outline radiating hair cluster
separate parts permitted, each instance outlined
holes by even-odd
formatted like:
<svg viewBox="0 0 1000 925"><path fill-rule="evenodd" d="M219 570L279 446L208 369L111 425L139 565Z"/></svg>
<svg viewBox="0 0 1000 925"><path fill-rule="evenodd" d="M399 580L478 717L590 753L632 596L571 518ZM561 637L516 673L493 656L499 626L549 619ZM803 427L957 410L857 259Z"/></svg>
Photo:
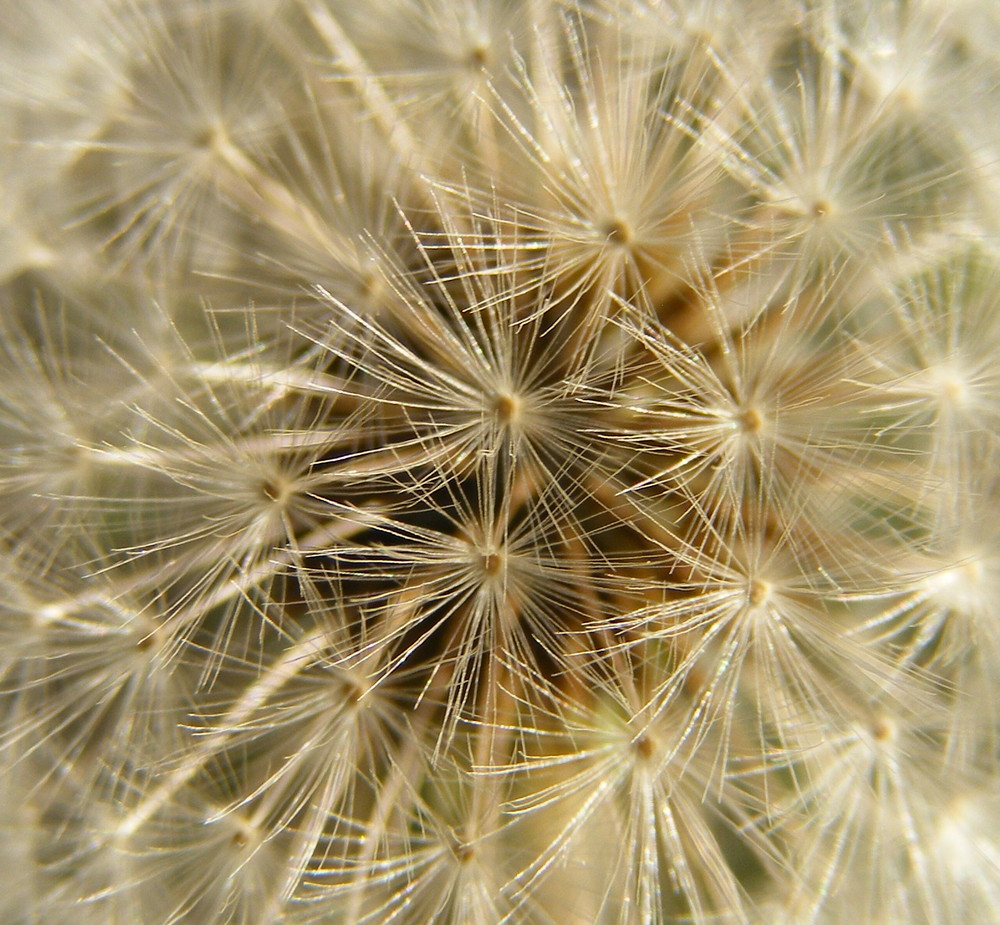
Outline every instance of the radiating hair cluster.
<svg viewBox="0 0 1000 925"><path fill-rule="evenodd" d="M987 925L1000 919L1000 97L1000 12L982 0L373 0L38 0L1 3L0 75L0 685L0 924L24 925Z"/></svg>

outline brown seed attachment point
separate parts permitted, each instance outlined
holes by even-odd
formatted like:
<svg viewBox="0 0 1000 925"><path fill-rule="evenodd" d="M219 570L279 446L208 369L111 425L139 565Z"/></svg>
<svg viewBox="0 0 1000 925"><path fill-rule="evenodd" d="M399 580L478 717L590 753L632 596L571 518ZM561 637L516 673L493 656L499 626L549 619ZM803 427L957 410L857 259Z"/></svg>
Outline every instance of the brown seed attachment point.
<svg viewBox="0 0 1000 925"><path fill-rule="evenodd" d="M758 409L751 407L742 411L738 418L738 422L741 429L746 433L757 434L763 429L765 421L764 417Z"/></svg>
<svg viewBox="0 0 1000 925"><path fill-rule="evenodd" d="M634 749L638 757L642 761L648 761L653 757L655 749L653 741L646 734L641 734L632 743Z"/></svg>
<svg viewBox="0 0 1000 925"><path fill-rule="evenodd" d="M770 583L761 579L756 579L751 581L748 591L748 599L750 604L755 607L761 605L767 600L771 593L772 587Z"/></svg>
<svg viewBox="0 0 1000 925"><path fill-rule="evenodd" d="M460 865L466 865L472 862L476 854L476 850L474 845L469 843L463 843L454 846L452 850L455 858Z"/></svg>
<svg viewBox="0 0 1000 925"><path fill-rule="evenodd" d="M519 415L521 405L520 401L516 396L509 394L501 394L495 397L494 408L497 417L500 422L505 425L509 425L513 423Z"/></svg>
<svg viewBox="0 0 1000 925"><path fill-rule="evenodd" d="M599 229L603 237L608 244L625 247L632 243L634 236L632 229L627 222L622 219L616 217L607 220L600 225Z"/></svg>
<svg viewBox="0 0 1000 925"><path fill-rule="evenodd" d="M824 199L817 199L812 203L811 212L814 218L819 219L825 218L827 216L832 212L832 206L830 202Z"/></svg>
<svg viewBox="0 0 1000 925"><path fill-rule="evenodd" d="M283 505L287 502L292 493L292 486L289 481L279 475L271 477L266 477L260 480L259 489L262 498L274 503Z"/></svg>
<svg viewBox="0 0 1000 925"><path fill-rule="evenodd" d="M224 126L218 123L203 125L196 128L189 137L193 147L220 157L232 144Z"/></svg>
<svg viewBox="0 0 1000 925"><path fill-rule="evenodd" d="M218 134L217 129L213 126L205 126L197 129L191 134L190 139L192 147L196 149L210 150L216 147Z"/></svg>
<svg viewBox="0 0 1000 925"><path fill-rule="evenodd" d="M487 67L490 62L490 49L486 44L480 43L470 48L466 57L466 63L469 69L473 71L477 71Z"/></svg>
<svg viewBox="0 0 1000 925"><path fill-rule="evenodd" d="M344 680L342 690L345 703L350 707L357 706L361 701L364 693L362 688L358 683L353 680Z"/></svg>
<svg viewBox="0 0 1000 925"><path fill-rule="evenodd" d="M502 554L495 552L483 554L481 562L483 571L487 576L494 576L500 573L503 567L504 561Z"/></svg>
<svg viewBox="0 0 1000 925"><path fill-rule="evenodd" d="M890 721L884 718L878 718L873 721L870 729L871 737L878 742L886 742L892 739L894 734L894 726Z"/></svg>
<svg viewBox="0 0 1000 925"><path fill-rule="evenodd" d="M368 267L359 275L358 282L361 297L370 303L379 301L385 295L385 289L384 280L378 269L373 265Z"/></svg>

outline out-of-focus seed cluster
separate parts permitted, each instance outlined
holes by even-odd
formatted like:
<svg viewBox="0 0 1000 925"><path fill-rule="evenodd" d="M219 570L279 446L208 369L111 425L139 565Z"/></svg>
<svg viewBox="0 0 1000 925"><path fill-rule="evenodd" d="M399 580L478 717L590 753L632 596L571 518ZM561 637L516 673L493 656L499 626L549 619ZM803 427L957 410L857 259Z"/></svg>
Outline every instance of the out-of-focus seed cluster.
<svg viewBox="0 0 1000 925"><path fill-rule="evenodd" d="M1000 919L998 700L1000 673L1000 13L987 2L808 0L153 0L0 1L0 577L0 922L6 925L515 925L986 924Z"/></svg>

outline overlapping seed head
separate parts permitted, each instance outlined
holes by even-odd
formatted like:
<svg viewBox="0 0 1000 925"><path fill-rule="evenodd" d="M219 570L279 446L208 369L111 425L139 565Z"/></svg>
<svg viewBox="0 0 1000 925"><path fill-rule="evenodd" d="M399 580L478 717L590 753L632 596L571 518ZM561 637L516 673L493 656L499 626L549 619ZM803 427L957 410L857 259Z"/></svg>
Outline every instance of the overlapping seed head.
<svg viewBox="0 0 1000 925"><path fill-rule="evenodd" d="M0 921L7 923L439 925L651 925L729 923L990 923L1000 914L997 784L1000 562L1000 298L997 14L988 3L708 0L106 0L82 5L2 5L11 24L0 43L3 221L0 231L0 576Z"/></svg>

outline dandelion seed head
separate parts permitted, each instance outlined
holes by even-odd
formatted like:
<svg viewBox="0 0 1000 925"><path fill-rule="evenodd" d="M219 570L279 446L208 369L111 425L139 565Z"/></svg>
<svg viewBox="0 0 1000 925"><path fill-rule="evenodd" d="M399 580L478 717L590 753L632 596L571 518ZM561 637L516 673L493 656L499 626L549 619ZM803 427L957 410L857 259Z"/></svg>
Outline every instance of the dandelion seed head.
<svg viewBox="0 0 1000 925"><path fill-rule="evenodd" d="M998 567L1000 256L997 251L997 17L972 3L761 0L219 0L93 0L83 12L62 0L36 0L0 38L0 183L8 208L0 235L0 580L0 827L12 845L0 918L62 922L402 925L928 922L956 925L997 919Z"/></svg>

